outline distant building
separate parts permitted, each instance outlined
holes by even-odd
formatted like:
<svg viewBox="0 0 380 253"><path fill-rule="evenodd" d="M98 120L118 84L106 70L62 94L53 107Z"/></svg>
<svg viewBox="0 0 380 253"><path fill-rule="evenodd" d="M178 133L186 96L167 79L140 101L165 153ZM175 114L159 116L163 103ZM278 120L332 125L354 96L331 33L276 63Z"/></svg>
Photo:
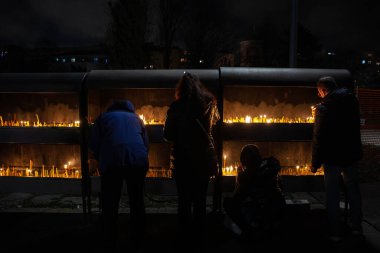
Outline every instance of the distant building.
<svg viewBox="0 0 380 253"><path fill-rule="evenodd" d="M147 62L144 67L146 69L163 69L164 67L164 52L163 48L159 47L156 47L148 43L149 58ZM169 68L171 69L175 69L184 68L187 66L188 62L188 51L178 48L172 48L171 51L170 64Z"/></svg>
<svg viewBox="0 0 380 253"><path fill-rule="evenodd" d="M22 48L9 46L11 47L0 48L0 72L84 72L96 69L109 69L110 65L108 55L104 48L95 46L89 47L76 47L54 48Z"/></svg>
<svg viewBox="0 0 380 253"><path fill-rule="evenodd" d="M51 63L49 66L49 72L76 72L80 71L86 72L91 70L108 69L110 68L110 64L108 55L105 50L99 47L81 47L79 48L60 48L55 52L51 55Z"/></svg>
<svg viewBox="0 0 380 253"><path fill-rule="evenodd" d="M221 53L217 55L214 66L215 68L224 67L231 67L235 66L235 54L231 53Z"/></svg>

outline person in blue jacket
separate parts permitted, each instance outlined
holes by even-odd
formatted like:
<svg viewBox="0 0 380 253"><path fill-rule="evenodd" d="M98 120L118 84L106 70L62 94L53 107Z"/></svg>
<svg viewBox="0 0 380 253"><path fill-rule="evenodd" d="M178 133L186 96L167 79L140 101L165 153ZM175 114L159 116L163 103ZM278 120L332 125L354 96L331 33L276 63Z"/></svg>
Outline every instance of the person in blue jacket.
<svg viewBox="0 0 380 253"><path fill-rule="evenodd" d="M98 161L99 170L101 178L101 217L102 237L106 245L114 246L117 241L117 228L118 210L123 182L125 180L129 199L131 228L131 241L135 244L142 244L144 235L145 225L144 182L145 176L149 167L148 156L148 137L143 122L135 112L133 104L127 100L116 100L106 109L108 110L98 116L92 128L90 139L90 149L92 150L94 158Z"/></svg>

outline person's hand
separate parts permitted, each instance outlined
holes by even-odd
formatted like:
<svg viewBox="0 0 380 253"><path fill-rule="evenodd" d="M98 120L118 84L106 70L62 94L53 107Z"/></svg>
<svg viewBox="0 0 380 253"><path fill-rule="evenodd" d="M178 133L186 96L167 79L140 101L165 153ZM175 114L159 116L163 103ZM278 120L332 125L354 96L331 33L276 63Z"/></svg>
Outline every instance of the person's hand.
<svg viewBox="0 0 380 253"><path fill-rule="evenodd" d="M311 170L312 173L316 173L319 168L320 167L316 167L312 166L311 169Z"/></svg>

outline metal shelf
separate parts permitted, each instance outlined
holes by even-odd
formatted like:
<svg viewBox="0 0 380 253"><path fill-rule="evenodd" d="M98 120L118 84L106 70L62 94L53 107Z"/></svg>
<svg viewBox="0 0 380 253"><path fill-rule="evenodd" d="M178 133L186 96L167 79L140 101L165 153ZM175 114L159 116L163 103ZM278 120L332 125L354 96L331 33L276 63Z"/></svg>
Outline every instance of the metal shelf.
<svg viewBox="0 0 380 253"><path fill-rule="evenodd" d="M0 127L0 143L21 144L80 144L81 136L80 132L80 128L76 127Z"/></svg>

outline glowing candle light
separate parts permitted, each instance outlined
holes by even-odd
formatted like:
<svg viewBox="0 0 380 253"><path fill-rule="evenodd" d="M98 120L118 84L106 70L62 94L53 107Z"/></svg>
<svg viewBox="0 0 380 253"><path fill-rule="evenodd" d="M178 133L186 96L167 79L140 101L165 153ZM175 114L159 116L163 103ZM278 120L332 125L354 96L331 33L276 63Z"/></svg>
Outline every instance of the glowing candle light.
<svg viewBox="0 0 380 253"><path fill-rule="evenodd" d="M29 165L29 170L32 171L32 169L33 163L31 159Z"/></svg>

